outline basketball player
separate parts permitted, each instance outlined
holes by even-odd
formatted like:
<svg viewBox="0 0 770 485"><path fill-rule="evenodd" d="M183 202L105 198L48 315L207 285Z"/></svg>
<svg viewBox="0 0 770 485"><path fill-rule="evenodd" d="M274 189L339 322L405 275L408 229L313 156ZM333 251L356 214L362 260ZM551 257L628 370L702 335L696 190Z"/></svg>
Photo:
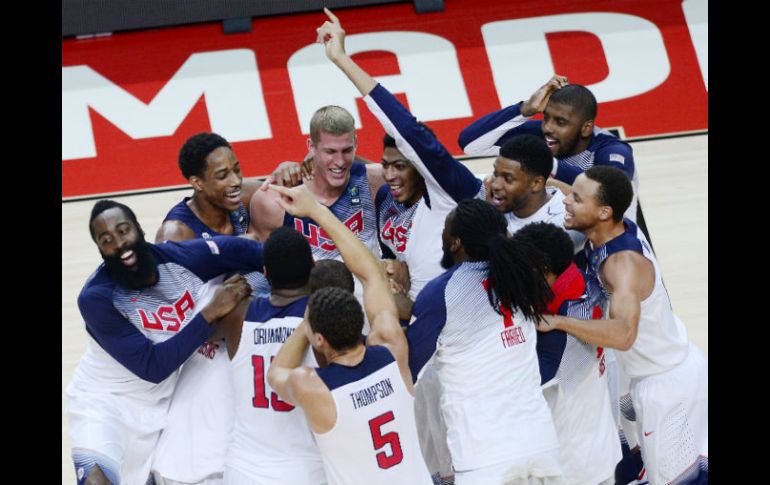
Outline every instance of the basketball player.
<svg viewBox="0 0 770 485"><path fill-rule="evenodd" d="M149 476L151 455L161 430L165 424L170 396L175 386L179 367L213 332L212 324L229 313L252 293L243 276L233 276L218 287L208 303L196 296L207 281L223 273L239 270L262 270L262 244L242 238L217 237L213 239L155 245L148 243L133 211L125 205L104 199L94 205L89 222L90 232L105 262L88 280L78 298L78 304L90 338L85 352L66 391L73 459L79 483L145 483Z"/></svg>
<svg viewBox="0 0 770 485"><path fill-rule="evenodd" d="M305 312L305 320L280 349L268 372L268 382L280 399L305 411L323 458L326 475L330 484L431 484L432 480L420 452L414 416L411 380L407 363L408 350L388 285L377 259L329 210L316 201L305 187L290 188L270 186L284 197L279 201L283 209L295 216L310 217L319 222L340 249L345 263L363 284L365 306L371 327L366 344L362 344L363 313L360 304L350 293L338 288L322 288L311 297ZM300 366L309 343L330 364L322 369Z"/></svg>
<svg viewBox="0 0 770 485"><path fill-rule="evenodd" d="M306 239L292 228L281 227L271 233L264 245L265 272L272 288L270 296L258 298L251 302L244 321L226 325L225 331L228 353L232 362L230 370L234 384L235 420L227 453L224 480L225 485L274 484L313 485L326 483L322 460L303 410L281 400L267 382L267 373L275 356L283 343L294 332L302 320L310 293L309 278L313 262L310 246ZM317 366L313 353L308 351L303 358L304 365Z"/></svg>
<svg viewBox="0 0 770 485"><path fill-rule="evenodd" d="M674 483L700 483L708 477L708 399L707 362L701 351L689 341L685 327L673 311L658 265L643 235L634 223L622 217L633 197L632 187L624 173L612 167L593 167L577 177L571 193L565 200L566 212L565 227L583 231L588 240L580 263L589 279L600 285L609 301L609 318L602 320L581 320L564 316L549 316L538 328L543 331L563 330L588 343L618 349L616 355L619 364L631 379L631 393L640 435L642 456L651 485Z"/></svg>
<svg viewBox="0 0 770 485"><path fill-rule="evenodd" d="M153 464L153 473L157 485L193 484L206 485L221 484L224 471L226 447L230 439L234 419L233 402L233 388L229 361L224 354L225 348L221 336L203 344L184 365L172 396L168 414L168 422L157 444ZM222 137L214 133L200 133L189 138L180 150L178 162L182 173L194 188L193 197L187 197L170 210L156 236L156 243L167 239L177 241L198 238L208 239L217 235L243 235L248 227L248 214L244 205L259 185L258 181L241 179L240 166L229 143ZM261 272L252 272L245 275L255 295L269 293L269 284ZM244 316L232 312L233 318L240 322Z"/></svg>
<svg viewBox="0 0 770 485"><path fill-rule="evenodd" d="M397 295L400 318L408 321L411 316L411 304L428 282L443 272L440 263L441 233L446 216L461 200L483 194L482 183L465 166L452 157L428 127L421 123L384 87L358 66L345 52L345 33L338 18L329 10L324 9L329 19L318 31L319 40L323 42L327 56L350 80L361 94L369 109L378 119L386 132L381 164L386 184L381 187L376 197L379 236L384 255L407 264L409 277L408 299L400 300ZM421 378L416 394L420 440L431 471L445 477L451 475L451 461L446 444L446 432L438 410L439 392L425 393L427 389L438 389L435 374L430 366Z"/></svg>
<svg viewBox="0 0 770 485"><path fill-rule="evenodd" d="M544 395L550 407L559 442L561 463L565 480L572 485L614 485L614 470L622 455L608 387L604 349L584 343L561 330L538 335L536 346ZM548 269L546 276L554 295L547 308L547 313L571 316L577 318L599 318L602 314L601 306L603 302L600 288L585 278L572 260L574 251L572 241L564 230L550 223L538 222L526 225L513 235L513 240L527 243L543 251L547 257Z"/></svg>
<svg viewBox="0 0 770 485"><path fill-rule="evenodd" d="M621 169L634 184L634 197L625 216L636 221L638 179L632 150L630 146L607 131L594 126L594 122L597 112L597 103L593 94L582 85L568 84L567 78L556 74L527 100L488 114L475 121L461 132L457 143L468 155L497 155L500 149L511 136L527 133L544 138L554 157L550 174L557 180L570 185L581 172L595 165L611 166ZM528 120L539 112L544 114L543 120Z"/></svg>
<svg viewBox="0 0 770 485"><path fill-rule="evenodd" d="M550 411L541 391L536 347L535 323L550 297L550 290L545 278L546 267L542 253L531 247L508 239L505 217L490 204L480 199L469 199L459 203L446 219L443 235L442 266L448 270L425 287L414 305L415 321L406 329L409 348L409 362L414 378L434 354L437 373L442 387L441 408L447 427L447 437L457 484L478 484L562 483L558 443Z"/></svg>

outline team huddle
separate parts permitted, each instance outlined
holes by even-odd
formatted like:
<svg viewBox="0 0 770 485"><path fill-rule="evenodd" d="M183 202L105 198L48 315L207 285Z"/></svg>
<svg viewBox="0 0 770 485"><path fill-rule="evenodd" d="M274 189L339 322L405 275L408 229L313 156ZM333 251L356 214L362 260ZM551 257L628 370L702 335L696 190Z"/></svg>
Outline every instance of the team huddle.
<svg viewBox="0 0 770 485"><path fill-rule="evenodd" d="M151 244L131 207L108 199L95 203L88 224L104 262L88 279L77 300L90 340L65 394L77 484L173 485L322 484L700 484L708 482L708 362L674 313L648 239L636 223L638 182L631 146L593 124L598 106L591 91L556 74L525 101L481 117L463 130L458 143L467 154L497 156L484 181L451 155L434 133L347 55L341 22L327 9L328 19L316 32L328 58L349 78L386 132L380 164L359 158L353 116L338 105L321 107L312 118L304 163L282 162L264 182L243 178L232 145L214 132L191 136L180 150L179 167L194 193L171 208Z"/></svg>

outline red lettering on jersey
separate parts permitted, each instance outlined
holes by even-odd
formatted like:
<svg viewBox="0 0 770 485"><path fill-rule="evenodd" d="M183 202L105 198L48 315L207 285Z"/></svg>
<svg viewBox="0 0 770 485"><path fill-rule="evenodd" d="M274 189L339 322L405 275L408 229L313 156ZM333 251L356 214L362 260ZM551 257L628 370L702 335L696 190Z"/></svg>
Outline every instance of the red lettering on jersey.
<svg viewBox="0 0 770 485"><path fill-rule="evenodd" d="M304 221L298 217L294 219L295 230L299 232L305 236L309 243L313 247L318 247L319 243L318 236L318 226L312 223L308 223L308 230L306 233L304 226Z"/></svg>
<svg viewBox="0 0 770 485"><path fill-rule="evenodd" d="M499 308L504 318L504 328L508 328L514 325L514 322L512 318L512 312L510 308L502 306L502 303ZM488 281L486 278L482 281L482 285L486 292L488 289Z"/></svg>
<svg viewBox="0 0 770 485"><path fill-rule="evenodd" d="M189 291L187 289L184 294L171 306L166 305L160 306L154 311L150 311L150 317L145 310L140 308L137 309L143 327L150 330L163 330L173 332L177 332L186 318L186 313L191 312L195 307L195 303ZM165 329L162 321L166 324Z"/></svg>
<svg viewBox="0 0 770 485"><path fill-rule="evenodd" d="M381 232L381 238L386 241L390 241L395 248L397 252L402 253L405 251L406 247L408 229L411 227L411 223L407 225L395 226L394 227L392 219L388 219Z"/></svg>
<svg viewBox="0 0 770 485"><path fill-rule="evenodd" d="M604 350L603 347L599 346L597 348L597 354L596 358L598 359L598 358L602 357L603 353L604 353L603 350Z"/></svg>
<svg viewBox="0 0 770 485"><path fill-rule="evenodd" d="M163 327L159 319L157 314L155 312L151 312L152 318L152 322L148 317L143 309L138 309L138 311L143 327L152 330L163 330Z"/></svg>
<svg viewBox="0 0 770 485"><path fill-rule="evenodd" d="M211 342L205 342L198 348L197 352L205 357L209 359L213 359L215 355L218 348L218 344Z"/></svg>
<svg viewBox="0 0 770 485"><path fill-rule="evenodd" d="M601 319L603 315L603 312L601 308L597 306L598 307L594 307L592 313L592 319Z"/></svg>
<svg viewBox="0 0 770 485"><path fill-rule="evenodd" d="M336 250L336 246L333 242L332 238L328 234L323 228L319 228L320 230L320 240L322 241L319 246L322 249L328 251L332 251Z"/></svg>
<svg viewBox="0 0 770 485"><path fill-rule="evenodd" d="M174 305L178 317L181 323L186 319L186 313L194 309L195 305L194 301L190 293L186 290L184 294L180 298ZM167 330L171 330L168 327Z"/></svg>
<svg viewBox="0 0 770 485"><path fill-rule="evenodd" d="M303 234L306 238L312 247L318 247L327 251L332 251L336 250L336 246L333 242L331 237L324 230L314 223L307 222L307 232L305 229L305 221L299 218L294 218L294 224L295 230ZM360 209L346 220L342 222L349 230L355 234L359 233L364 229L363 216L363 210Z"/></svg>
<svg viewBox="0 0 770 485"><path fill-rule="evenodd" d="M175 332L178 331L181 325L181 321L174 317L172 313L175 311L175 308L170 306L163 306L158 308L158 315L160 319L167 323L166 330Z"/></svg>

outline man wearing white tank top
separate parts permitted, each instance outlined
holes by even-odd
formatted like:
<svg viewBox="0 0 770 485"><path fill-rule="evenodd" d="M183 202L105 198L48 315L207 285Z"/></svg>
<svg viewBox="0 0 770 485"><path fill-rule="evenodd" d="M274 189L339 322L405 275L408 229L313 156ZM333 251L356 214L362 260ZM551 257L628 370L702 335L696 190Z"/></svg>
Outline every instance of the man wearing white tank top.
<svg viewBox="0 0 770 485"><path fill-rule="evenodd" d="M547 324L539 324L540 331L563 330L588 343L619 349L616 355L619 364L631 379L631 395L636 413L642 455L651 485L708 483L708 364L701 351L688 340L685 327L674 313L662 279L659 266L643 234L633 222L622 217L633 196L631 184L623 173L616 169L607 167L593 167L577 177L570 194L565 200L566 211L565 228L582 230L589 240L578 262L589 278L599 283L609 301L609 318L602 320L582 320L561 316L547 317Z"/></svg>
<svg viewBox="0 0 770 485"><path fill-rule="evenodd" d="M304 410L322 455L329 484L431 484L432 480L421 454L414 418L414 403L406 339L400 327L397 312L389 286L378 262L367 248L326 208L317 202L305 187L285 188L270 185L283 196L278 202L289 214L313 217L333 239L350 271L363 283L365 306L371 327L364 346L361 340L363 313L358 302L350 293L338 288L325 288L316 292L308 303L304 321L284 344L270 366L268 382L280 399ZM322 369L299 366L310 343L330 363Z"/></svg>

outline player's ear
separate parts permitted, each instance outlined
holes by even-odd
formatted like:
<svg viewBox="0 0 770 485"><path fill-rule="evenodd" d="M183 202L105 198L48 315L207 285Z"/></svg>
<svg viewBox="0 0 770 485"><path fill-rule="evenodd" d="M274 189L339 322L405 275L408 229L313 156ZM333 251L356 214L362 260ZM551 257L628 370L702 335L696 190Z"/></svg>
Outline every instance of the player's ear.
<svg viewBox="0 0 770 485"><path fill-rule="evenodd" d="M189 176L188 181L196 191L201 192L204 190L203 183L202 179L198 176L194 175L190 177Z"/></svg>
<svg viewBox="0 0 770 485"><path fill-rule="evenodd" d="M586 120L581 127L581 129L580 134L582 138L587 138L591 136L593 132L594 124L594 120Z"/></svg>

